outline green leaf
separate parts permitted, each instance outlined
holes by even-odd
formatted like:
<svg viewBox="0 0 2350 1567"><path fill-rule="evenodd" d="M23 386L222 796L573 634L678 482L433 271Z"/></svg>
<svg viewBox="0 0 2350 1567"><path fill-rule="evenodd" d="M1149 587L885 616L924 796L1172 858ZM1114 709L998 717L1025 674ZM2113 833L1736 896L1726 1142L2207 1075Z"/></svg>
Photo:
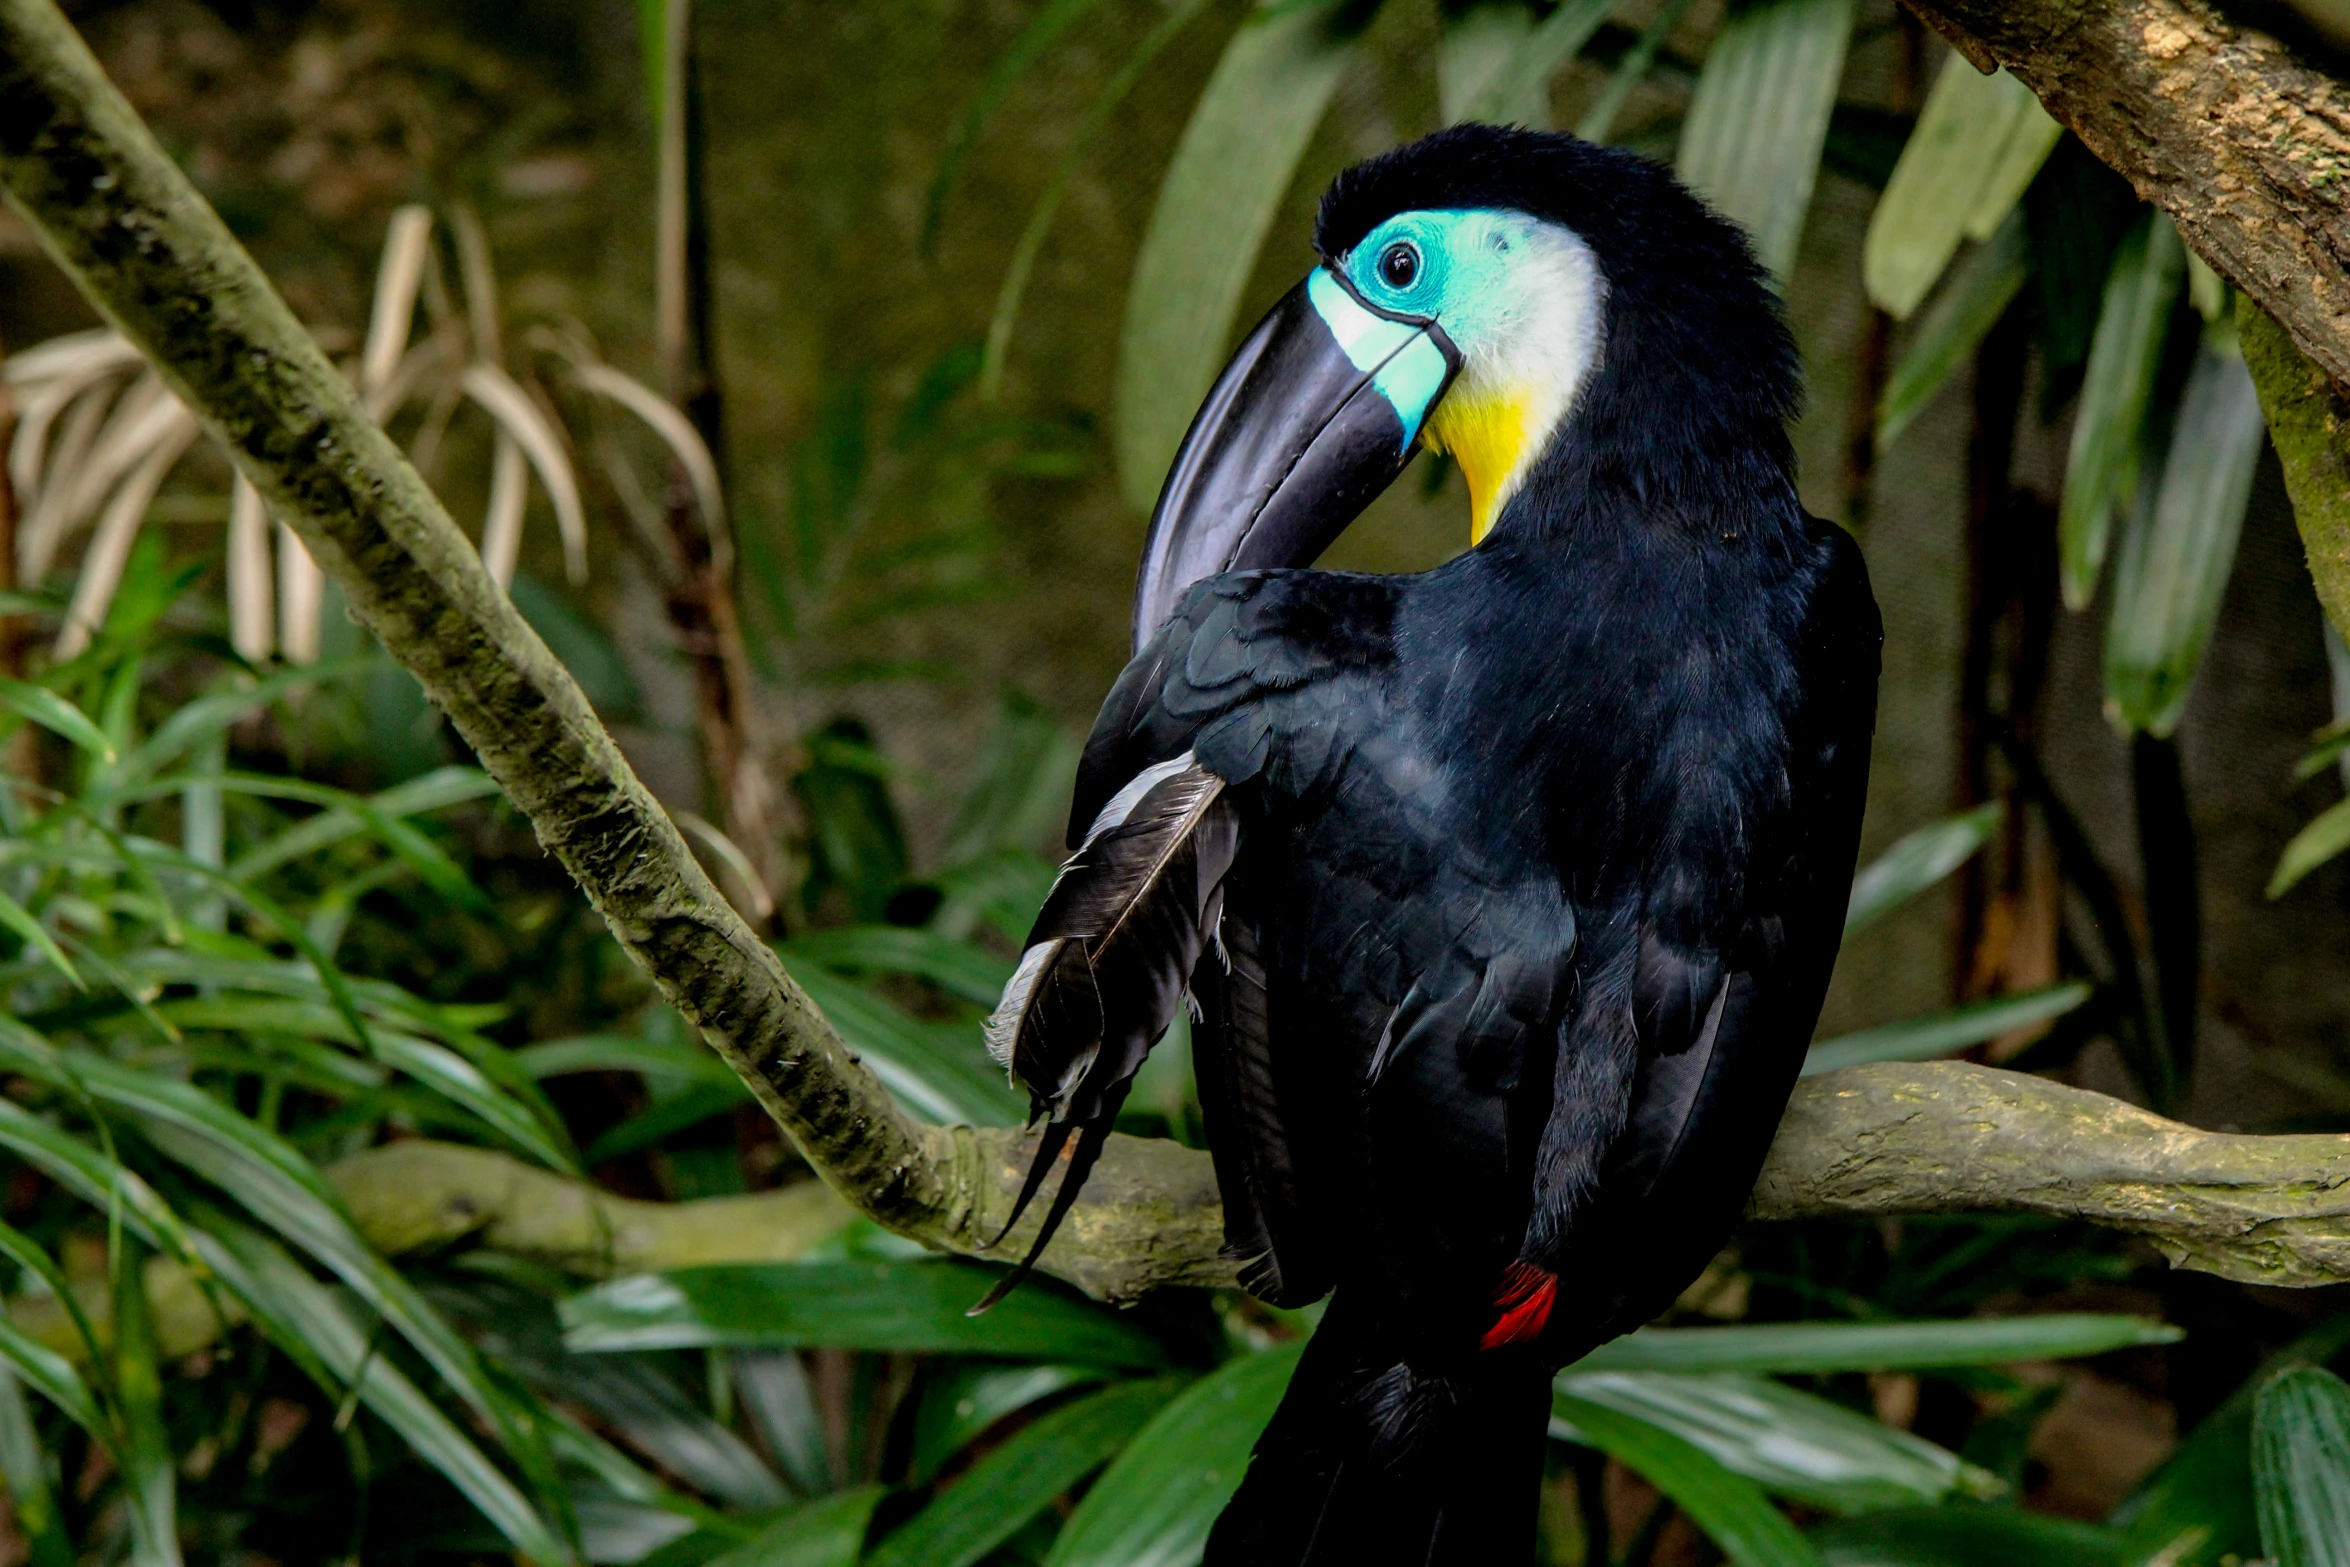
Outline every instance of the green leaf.
<svg viewBox="0 0 2350 1567"><path fill-rule="evenodd" d="M882 1487L870 1486L835 1494L793 1509L753 1539L713 1559L707 1567L852 1567L857 1562L873 1509L883 1494Z"/></svg>
<svg viewBox="0 0 2350 1567"><path fill-rule="evenodd" d="M1460 95L1465 101L1462 113L1446 109L1446 119L1524 124L1536 128L1548 128L1549 79L1582 48L1623 0L1568 0L1530 29L1521 24L1528 14L1521 5L1485 5L1453 19L1444 43L1457 57L1479 47L1490 59L1463 60L1455 68L1455 76L1470 76L1478 89ZM1440 60L1440 85L1445 81Z"/></svg>
<svg viewBox="0 0 2350 1567"><path fill-rule="evenodd" d="M1212 1523L1237 1490L1254 1447L1288 1385L1303 1346L1294 1345L1232 1359L1179 1395L1142 1429L1098 1479L1061 1530L1044 1567L1183 1567L1197 1562Z"/></svg>
<svg viewBox="0 0 2350 1567"><path fill-rule="evenodd" d="M1600 1403L1557 1392L1553 1399L1552 1435L1604 1452L1638 1472L1677 1505L1724 1553L1734 1567L1820 1567L1819 1555L1754 1482L1725 1468L1703 1449L1664 1428Z"/></svg>
<svg viewBox="0 0 2350 1567"><path fill-rule="evenodd" d="M369 831L368 821L357 813L337 808L324 810L288 828L250 849L226 868L233 880L248 881L286 862L330 847ZM392 820L426 813L501 793L494 780L478 768L448 765L366 797L366 803L378 818Z"/></svg>
<svg viewBox="0 0 2350 1567"><path fill-rule="evenodd" d="M1844 927L1846 936L1870 924L1948 876L1987 844L2000 825L2003 807L1994 802L1911 831L1855 875Z"/></svg>
<svg viewBox="0 0 2350 1567"><path fill-rule="evenodd" d="M1814 1530L1813 1538L1827 1567L2079 1567L2119 1567L2131 1560L2116 1533L2096 1526L2007 1508L1948 1506L1939 1509L1884 1513L1829 1522Z"/></svg>
<svg viewBox="0 0 2350 1567"><path fill-rule="evenodd" d="M1592 102L1575 133L1589 142L1604 143L1609 139L1616 118L1634 88L1647 78L1665 41L1691 7L1695 0L1668 0L1617 63L1601 92Z"/></svg>
<svg viewBox="0 0 2350 1567"><path fill-rule="evenodd" d="M2015 117L2013 128L1985 179L1966 218L1966 237L1977 242L1988 240L2016 210L2064 134L2062 126L2048 115L2035 96L2029 98Z"/></svg>
<svg viewBox="0 0 2350 1567"><path fill-rule="evenodd" d="M2272 899L2280 897L2312 872L2350 848L2350 798L2346 798L2320 814L2298 832L2281 853L2265 894Z"/></svg>
<svg viewBox="0 0 2350 1567"><path fill-rule="evenodd" d="M1136 513L1148 512L1186 429L1226 357L1242 297L1275 215L1350 55L1354 33L1336 26L1329 3L1278 3L1257 7L1234 36L1194 108L1162 183L1129 286L1117 370L1115 447L1121 494Z"/></svg>
<svg viewBox="0 0 2350 1567"><path fill-rule="evenodd" d="M947 1460L1001 1419L1035 1402L1103 1379L1105 1373L1098 1367L1044 1364L1006 1368L986 1361L938 1366L927 1381L914 1418L908 1476L916 1483L926 1483Z"/></svg>
<svg viewBox="0 0 2350 1567"><path fill-rule="evenodd" d="M70 1361L0 1315L0 1360L5 1360L16 1376L67 1415L102 1447L112 1452L117 1446L117 1438L86 1383Z"/></svg>
<svg viewBox="0 0 2350 1567"><path fill-rule="evenodd" d="M949 994L982 1007L993 1008L1013 974L1013 962L973 943L952 940L931 930L885 925L868 925L813 932L781 944L779 950L796 975L809 965L847 974L896 973L921 978Z"/></svg>
<svg viewBox="0 0 2350 1567"><path fill-rule="evenodd" d="M2196 670L2212 636L2246 516L2256 463L2266 444L2266 428L2253 384L2228 330L2207 333L2178 407L2159 485L2150 506L2134 506L2119 549L2105 644L2106 710L2117 727L2167 738L2179 723Z"/></svg>
<svg viewBox="0 0 2350 1567"><path fill-rule="evenodd" d="M1065 33L1098 6L1101 0L1044 0L1003 54L996 59L949 135L936 172L926 194L918 247L926 257L933 249L948 195L984 128L1028 68Z"/></svg>
<svg viewBox="0 0 2350 1567"><path fill-rule="evenodd" d="M2063 597L2069 609L2083 609L2093 596L2105 560L2114 512L2128 503L2136 487L2146 419L2169 322L2184 274L2183 247L2169 218L2151 208L2122 241L2110 265L2074 424L2059 512L2059 550Z"/></svg>
<svg viewBox="0 0 2350 1567"><path fill-rule="evenodd" d="M1855 0L1764 0L1732 13L1710 47L1684 123L1677 163L1680 176L1725 215L1747 228L1758 259L1782 284L1792 268L1815 181L1853 24Z"/></svg>
<svg viewBox="0 0 2350 1567"><path fill-rule="evenodd" d="M864 1262L858 1261L696 1267L614 1280L561 1303L568 1345L583 1352L714 1346L765 1347L806 1346L1048 1359L1118 1366L1157 1367L1167 1358L1157 1340L1115 1313L1035 1280L980 1318L967 1313L997 1276L993 1270L945 1261Z"/></svg>
<svg viewBox="0 0 2350 1567"><path fill-rule="evenodd" d="M978 1023L940 1026L922 1023L862 986L818 969L802 968L794 976L848 1044L907 1107L934 1121L1003 1126L1019 1123L1025 1107L1006 1082L1005 1074L986 1055Z"/></svg>
<svg viewBox="0 0 2350 1567"><path fill-rule="evenodd" d="M103 765L111 765L116 759L116 748L101 729L75 705L53 691L18 679L0 677L0 708L53 732L96 758Z"/></svg>
<svg viewBox="0 0 2350 1567"><path fill-rule="evenodd" d="M0 891L0 924L16 934L32 949L44 957L78 988L86 990L86 985L46 927L23 905L4 891Z"/></svg>
<svg viewBox="0 0 2350 1567"><path fill-rule="evenodd" d="M547 1564L569 1560L573 1554L496 1465L371 1342L334 1293L314 1281L276 1242L241 1224L215 1221L199 1239L206 1261L245 1305L262 1333L304 1367L328 1394L338 1397L357 1379L361 1403L393 1429L417 1456L447 1478L522 1555Z"/></svg>
<svg viewBox="0 0 2350 1567"><path fill-rule="evenodd" d="M741 1082L716 1054L684 1038L674 1041L634 1035L597 1034L544 1042L514 1051L515 1063L534 1079L597 1071L630 1071L682 1083Z"/></svg>
<svg viewBox="0 0 2350 1567"><path fill-rule="evenodd" d="M119 774L122 783L142 782L203 741L221 733L251 713L297 691L356 674L383 661L370 658L350 658L302 666L256 682L234 675L222 688L176 709L139 745L130 751Z"/></svg>
<svg viewBox="0 0 2350 1567"><path fill-rule="evenodd" d="M178 1537L176 1494L176 1463L162 1414L162 1390L151 1312L144 1285L145 1269L135 1247L113 1253L113 1378L123 1437L119 1452L132 1523L133 1561L139 1567L178 1567L182 1559Z"/></svg>
<svg viewBox="0 0 2350 1567"><path fill-rule="evenodd" d="M1558 1391L1646 1422L1701 1448L1717 1462L1771 1491L1841 1515L1940 1502L1954 1495L1986 1497L2002 1489L1997 1478L1931 1442L1874 1421L1842 1406L1762 1377L1735 1374L1684 1375L1650 1372L1581 1372L1561 1375Z"/></svg>
<svg viewBox="0 0 2350 1567"><path fill-rule="evenodd" d="M1739 1371L1768 1374L1925 1369L2081 1357L2127 1347L2176 1342L2182 1335L2178 1329L2142 1317L2098 1314L2050 1314L2033 1316L1891 1323L1822 1322L1683 1329L1646 1328L1598 1348L1569 1369L1576 1371L1649 1370L1683 1372Z"/></svg>
<svg viewBox="0 0 2350 1567"><path fill-rule="evenodd" d="M486 1370L472 1346L454 1332L409 1280L365 1243L318 1172L285 1142L196 1088L91 1055L76 1061L76 1076L94 1097L132 1112L160 1152L227 1193L276 1234L305 1250L352 1288L420 1353L446 1383L496 1428L519 1463L543 1466L543 1445L532 1424Z"/></svg>
<svg viewBox="0 0 2350 1567"><path fill-rule="evenodd" d="M747 1086L730 1075L730 1081L694 1081L673 1094L659 1098L646 1109L632 1115L600 1134L581 1157L587 1167L593 1168L642 1149L656 1146L674 1135L727 1113L753 1097Z"/></svg>
<svg viewBox="0 0 2350 1567"><path fill-rule="evenodd" d="M2030 233L2022 214L2014 214L1982 245L1964 259L1915 324L1899 359L1889 374L1877 413L1876 441L1880 449L1888 449L1976 351L2019 294L2031 274Z"/></svg>
<svg viewBox="0 0 2350 1567"><path fill-rule="evenodd" d="M42 1445L14 1373L0 1365L0 1481L4 1481L15 1524L28 1541L30 1567L74 1567L78 1553L60 1513L53 1478L54 1464Z"/></svg>
<svg viewBox="0 0 2350 1567"><path fill-rule="evenodd" d="M1930 1060L2060 1016L2077 1008L2095 992L2089 983L2075 982L1975 1002L1940 1013L1896 1022L1815 1043L1809 1050L1801 1073L1806 1077L1871 1062Z"/></svg>
<svg viewBox="0 0 2350 1567"><path fill-rule="evenodd" d="M2350 1386L2320 1366L2299 1366L2287 1369L2262 1386L2256 1398L2252 1437L2252 1457L2260 1533L2265 1553L2280 1567L2350 1567Z"/></svg>
<svg viewBox="0 0 2350 1567"><path fill-rule="evenodd" d="M1128 1444L1182 1387L1182 1379L1169 1377L1111 1387L1044 1415L988 1453L866 1558L871 1567L970 1567Z"/></svg>
<svg viewBox="0 0 2350 1567"><path fill-rule="evenodd" d="M1934 286L1979 214L1991 213L1979 236L1986 237L2007 217L2055 140L2049 136L2027 168L2009 165L2004 155L2029 116L2054 127L2028 88L2002 70L1986 77L1954 52L1946 58L1871 219L1864 244L1864 278L1871 300L1896 318L1906 320Z"/></svg>

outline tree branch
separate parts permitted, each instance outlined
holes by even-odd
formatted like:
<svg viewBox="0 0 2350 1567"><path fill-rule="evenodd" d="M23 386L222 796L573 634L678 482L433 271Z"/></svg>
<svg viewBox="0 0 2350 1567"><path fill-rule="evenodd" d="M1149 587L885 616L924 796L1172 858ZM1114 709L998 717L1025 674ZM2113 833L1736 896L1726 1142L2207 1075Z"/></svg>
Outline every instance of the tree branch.
<svg viewBox="0 0 2350 1567"><path fill-rule="evenodd" d="M1019 1132L913 1126L712 886L563 670L484 574L470 545L194 189L165 156L47 0L0 0L0 187L91 301L142 349L339 585L359 619L416 675L664 994L744 1079L834 1191L888 1227L943 1249L971 1252L1009 1210L1027 1148ZM2005 1209L2069 1215L2147 1235L2180 1264L2276 1284L2350 1278L2339 1188L2350 1187L2350 1138L2232 1138L2179 1127L2108 1099L1989 1069L1948 1064L1859 1068L1802 1085L1755 1197L1755 1217ZM366 1231L391 1252L466 1236L581 1268L779 1256L782 1198L744 1199L741 1206L627 1204L485 1153L405 1144L338 1167L337 1181ZM1231 1282L1208 1158L1169 1142L1116 1138L1045 1265L1102 1298L1128 1299L1160 1285Z"/></svg>
<svg viewBox="0 0 2350 1567"><path fill-rule="evenodd" d="M2172 218L2198 253L2262 305L2334 380L2350 385L2350 87L2304 62L2276 38L2230 21L2208 0L1903 0L1980 68L2003 67L2034 90L2053 116Z"/></svg>

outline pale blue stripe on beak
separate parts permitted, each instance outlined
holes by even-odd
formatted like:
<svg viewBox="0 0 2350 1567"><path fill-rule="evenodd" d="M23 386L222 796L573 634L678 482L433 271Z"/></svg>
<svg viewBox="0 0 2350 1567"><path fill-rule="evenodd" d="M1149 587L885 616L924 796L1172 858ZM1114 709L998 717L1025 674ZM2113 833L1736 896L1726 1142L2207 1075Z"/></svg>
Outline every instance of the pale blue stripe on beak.
<svg viewBox="0 0 2350 1567"><path fill-rule="evenodd" d="M1445 386L1450 372L1444 353L1423 329L1367 311L1324 267L1316 267L1308 278L1308 297L1340 347L1356 368L1372 375L1373 384L1393 406L1403 430L1402 448L1409 450L1428 411Z"/></svg>

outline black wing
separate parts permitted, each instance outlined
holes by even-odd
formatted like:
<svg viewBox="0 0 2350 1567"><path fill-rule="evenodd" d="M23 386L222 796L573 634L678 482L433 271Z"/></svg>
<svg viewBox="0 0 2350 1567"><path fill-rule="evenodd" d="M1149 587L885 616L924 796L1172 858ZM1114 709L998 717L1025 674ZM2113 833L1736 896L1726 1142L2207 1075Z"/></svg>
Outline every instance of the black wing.
<svg viewBox="0 0 2350 1567"><path fill-rule="evenodd" d="M1595 1341L1638 1325L1664 1309L1726 1239L1744 1206L1802 1062L1839 946L1866 789L1882 631L1859 550L1839 528L1814 524L1826 560L1804 616L1792 703L1784 715L1784 778L1774 784L1778 807L1728 791L1693 795L1696 809L1741 817L1734 860L1693 870L1664 858L1609 932L1593 939L1584 996L1560 1071L1628 1077L1620 1126L1603 1143L1583 1139L1574 1183L1545 1168L1552 1189L1537 1195L1536 1231L1548 1226L1557 1267L1592 1283L1560 1332ZM1733 888L1728 920L1689 918L1689 904ZM1572 1108L1564 1091L1553 1108L1553 1134ZM1616 1257L1613 1267L1576 1267L1581 1258Z"/></svg>

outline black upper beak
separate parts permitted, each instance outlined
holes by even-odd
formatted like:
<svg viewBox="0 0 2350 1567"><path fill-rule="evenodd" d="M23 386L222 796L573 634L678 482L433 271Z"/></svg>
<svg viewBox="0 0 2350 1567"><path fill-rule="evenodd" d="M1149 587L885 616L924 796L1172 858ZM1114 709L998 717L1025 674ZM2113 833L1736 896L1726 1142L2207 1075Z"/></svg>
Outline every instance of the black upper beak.
<svg viewBox="0 0 2350 1567"><path fill-rule="evenodd" d="M1220 376L1186 435L1155 509L1137 585L1134 636L1138 650L1167 618L1187 587L1228 570L1309 565L1404 470L1422 422L1461 368L1460 352L1433 319L1400 315L1371 306L1333 267L1318 267L1255 326Z"/></svg>

